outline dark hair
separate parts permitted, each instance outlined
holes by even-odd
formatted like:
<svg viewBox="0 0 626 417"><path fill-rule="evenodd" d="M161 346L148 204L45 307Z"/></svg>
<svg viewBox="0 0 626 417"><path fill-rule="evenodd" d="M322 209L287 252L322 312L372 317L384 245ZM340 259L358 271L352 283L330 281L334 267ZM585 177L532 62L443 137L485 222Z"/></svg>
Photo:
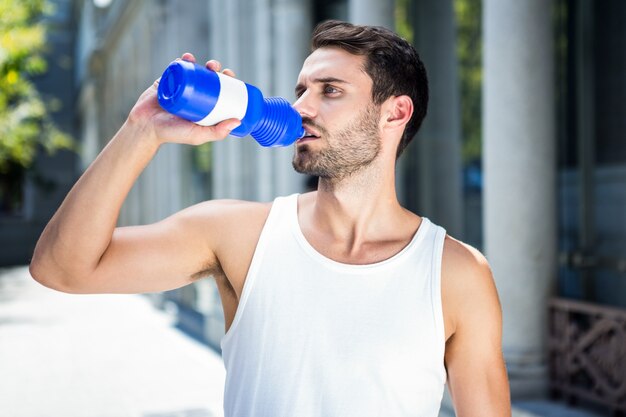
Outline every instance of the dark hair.
<svg viewBox="0 0 626 417"><path fill-rule="evenodd" d="M418 131L427 112L428 96L428 83L426 71L422 62L413 46L394 32L383 27L354 25L349 23L335 20L328 20L317 25L312 34L311 51L324 47L338 47L352 54L365 56L365 71L373 81L372 96L374 104L379 105L391 96L408 95L413 102L414 112L406 127L398 147L396 158L400 155Z"/></svg>

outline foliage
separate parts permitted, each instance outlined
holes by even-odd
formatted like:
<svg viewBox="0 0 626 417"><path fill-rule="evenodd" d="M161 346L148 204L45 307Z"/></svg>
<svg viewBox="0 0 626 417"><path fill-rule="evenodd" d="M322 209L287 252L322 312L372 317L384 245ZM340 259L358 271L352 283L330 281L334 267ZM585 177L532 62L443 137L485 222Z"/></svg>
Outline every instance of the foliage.
<svg viewBox="0 0 626 417"><path fill-rule="evenodd" d="M409 0L396 0L395 5L395 30L401 37L405 39L409 42L413 43L413 29L410 18L411 10Z"/></svg>
<svg viewBox="0 0 626 417"><path fill-rule="evenodd" d="M457 54L459 65L459 71L461 95L461 128L463 139L463 160L467 163L481 159L482 135L481 117L482 90L482 0L454 0L454 8L457 26Z"/></svg>
<svg viewBox="0 0 626 417"><path fill-rule="evenodd" d="M50 153L62 148L72 149L72 139L54 126L49 115L50 104L43 101L30 78L45 72L47 67L44 57L46 37L46 29L42 18L52 10L45 0L0 0L0 173L5 174L16 167L28 168L32 165L37 149L40 145Z"/></svg>
<svg viewBox="0 0 626 417"><path fill-rule="evenodd" d="M210 173L212 169L212 145L211 141L206 143L198 146L194 146L192 149L192 165L195 170L202 173Z"/></svg>
<svg viewBox="0 0 626 417"><path fill-rule="evenodd" d="M481 159L482 134L481 121L482 79L482 0L453 0L454 13L457 29L457 42L456 47L459 69L459 77L461 108L461 129L463 140L463 159L465 163L470 163ZM414 32L412 14L415 13L413 0L396 0L396 31L408 41L413 42Z"/></svg>

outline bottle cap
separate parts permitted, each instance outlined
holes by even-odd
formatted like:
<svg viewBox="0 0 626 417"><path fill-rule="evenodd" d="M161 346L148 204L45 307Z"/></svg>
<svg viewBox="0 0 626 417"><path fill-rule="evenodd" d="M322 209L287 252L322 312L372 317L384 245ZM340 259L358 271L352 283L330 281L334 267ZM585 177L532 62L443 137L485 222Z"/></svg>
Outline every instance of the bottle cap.
<svg viewBox="0 0 626 417"><path fill-rule="evenodd" d="M201 120L214 109L220 90L220 82L216 73L191 62L180 60L173 62L166 68L161 77L158 88L157 97L162 108L171 113L191 121L196 122Z"/></svg>

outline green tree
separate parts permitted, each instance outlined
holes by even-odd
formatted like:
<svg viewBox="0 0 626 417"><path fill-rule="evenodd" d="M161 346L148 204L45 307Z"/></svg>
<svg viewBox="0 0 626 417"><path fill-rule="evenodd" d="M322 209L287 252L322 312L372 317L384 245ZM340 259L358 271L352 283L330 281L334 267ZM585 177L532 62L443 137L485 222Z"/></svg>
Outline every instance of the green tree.
<svg viewBox="0 0 626 417"><path fill-rule="evenodd" d="M457 30L457 37L456 50L459 68L459 77L461 108L462 153L464 162L470 163L481 159L482 130L481 123L482 77L482 24L481 20L482 8L482 0L453 0L454 12ZM403 37L411 42L413 41L414 31L411 15L414 4L413 0L396 0L396 30Z"/></svg>
<svg viewBox="0 0 626 417"><path fill-rule="evenodd" d="M454 0L454 6L457 25L457 54L459 62L459 71L461 95L461 124L463 140L463 158L466 163L481 159L482 133L481 117L482 85L482 23L481 19L482 9L482 0Z"/></svg>
<svg viewBox="0 0 626 417"><path fill-rule="evenodd" d="M32 82L31 77L44 73L47 67L44 57L46 38L46 30L43 18L52 10L45 0L0 0L0 175L5 177L10 176L11 171L27 169L31 167L38 148L42 147L51 153L58 149L71 148L73 143L70 137L59 130L52 122L49 112L55 103L45 103Z"/></svg>
<svg viewBox="0 0 626 417"><path fill-rule="evenodd" d="M34 172L32 166L38 149L44 149L50 154L59 149L73 149L73 142L69 136L58 129L53 123L49 113L59 108L58 100L44 102L32 81L32 77L45 73L47 66L44 56L46 43L45 16L53 10L46 0L0 0L0 214L15 214L21 212L24 180L27 174L40 188L48 189L54 185Z"/></svg>

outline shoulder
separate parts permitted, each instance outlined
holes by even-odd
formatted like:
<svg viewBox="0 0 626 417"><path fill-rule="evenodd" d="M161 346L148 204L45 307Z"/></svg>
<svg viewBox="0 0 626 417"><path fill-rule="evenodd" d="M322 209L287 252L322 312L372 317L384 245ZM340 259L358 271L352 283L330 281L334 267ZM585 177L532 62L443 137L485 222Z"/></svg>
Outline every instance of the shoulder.
<svg viewBox="0 0 626 417"><path fill-rule="evenodd" d="M251 257L272 206L272 202L266 203L237 200L211 200L191 206L177 213L175 227L180 230L186 230L185 235L196 238L188 241L197 243L195 250L205 250L213 255L206 263L209 269L216 267L227 268L233 265L243 263L246 257Z"/></svg>
<svg viewBox="0 0 626 417"><path fill-rule="evenodd" d="M484 320L497 322L501 319L500 306L491 268L485 256L477 249L447 235L444 242L441 273L442 299L444 307L444 314L450 329L446 332L449 336L454 334L462 327L470 327L476 323Z"/></svg>
<svg viewBox="0 0 626 417"><path fill-rule="evenodd" d="M212 200L195 204L180 211L163 221L171 233L185 238L194 248L200 251L209 251L217 256L224 247L255 241L263 226L271 208L272 203L262 203L238 200Z"/></svg>
<svg viewBox="0 0 626 417"><path fill-rule="evenodd" d="M243 223L256 221L260 218L266 217L273 203L264 203L240 200L219 199L202 202L188 207L176 213L172 218L184 222L194 223L196 225L203 223L216 223L215 226L226 224L236 219Z"/></svg>
<svg viewBox="0 0 626 417"><path fill-rule="evenodd" d="M255 230L263 225L271 209L272 203L266 203L238 200L225 200L213 200L200 203L189 207L177 213L176 217L178 221L198 233L202 233L207 237L213 237L218 240L222 240L233 234L237 234L240 239L245 238L246 232Z"/></svg>
<svg viewBox="0 0 626 417"><path fill-rule="evenodd" d="M480 251L472 246L454 238L447 234L444 241L442 264L442 269L446 270L447 274L452 276L460 284L467 281L460 278L460 275L473 275L475 280L480 278L485 279L485 275L491 275L490 267L486 258Z"/></svg>

